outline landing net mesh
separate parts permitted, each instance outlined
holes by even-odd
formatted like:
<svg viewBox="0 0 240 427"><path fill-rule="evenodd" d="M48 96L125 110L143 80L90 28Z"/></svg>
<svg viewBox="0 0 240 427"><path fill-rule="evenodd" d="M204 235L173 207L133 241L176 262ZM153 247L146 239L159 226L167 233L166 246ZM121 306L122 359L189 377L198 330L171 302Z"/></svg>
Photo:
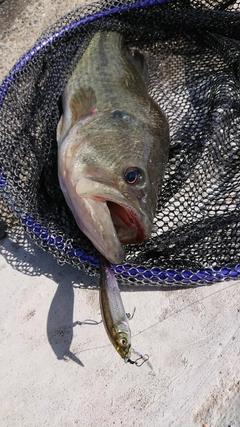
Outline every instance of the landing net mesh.
<svg viewBox="0 0 240 427"><path fill-rule="evenodd" d="M93 4L70 13L44 32L33 48L24 55L13 68L0 86L0 222L9 226L16 223L25 230L38 245L55 256L60 263L68 263L91 274L98 274L98 256L90 241L79 230L60 190L57 173L57 157L56 128L60 117L59 98L72 71L96 31L100 29L117 31L124 34L129 48L139 48L145 55L149 72L149 92L165 112L169 121L171 140L170 156L154 222L151 238L142 244L126 247L126 260L122 265L112 266L121 284L145 284L159 286L189 286L209 283L240 276L240 91L240 1L200 0L172 0L118 1L112 0Z"/></svg>

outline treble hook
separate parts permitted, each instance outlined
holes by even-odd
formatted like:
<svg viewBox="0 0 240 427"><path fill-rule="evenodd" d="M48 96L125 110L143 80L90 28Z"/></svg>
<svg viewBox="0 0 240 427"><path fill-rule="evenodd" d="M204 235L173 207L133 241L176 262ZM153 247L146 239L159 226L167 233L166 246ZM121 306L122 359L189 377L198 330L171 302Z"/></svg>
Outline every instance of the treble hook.
<svg viewBox="0 0 240 427"><path fill-rule="evenodd" d="M125 359L125 363L135 364L137 367L141 367L143 364L149 360L149 356L147 354L143 354L145 355L142 355L134 361L130 359ZM138 361L142 360L142 362L141 363Z"/></svg>

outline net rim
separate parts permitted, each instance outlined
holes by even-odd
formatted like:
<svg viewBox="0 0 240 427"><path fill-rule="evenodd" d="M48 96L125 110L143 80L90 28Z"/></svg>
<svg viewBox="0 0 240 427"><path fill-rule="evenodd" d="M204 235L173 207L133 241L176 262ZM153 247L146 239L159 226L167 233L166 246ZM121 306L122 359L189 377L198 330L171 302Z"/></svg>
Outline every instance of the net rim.
<svg viewBox="0 0 240 427"><path fill-rule="evenodd" d="M59 38L63 37L67 33L71 32L78 27L85 25L89 23L108 16L118 14L126 10L131 10L140 8L144 7L148 7L164 3L169 3L177 0L145 0L139 2L130 4L126 4L110 9L106 9L96 13L80 19L62 28L61 31L57 31L50 36L41 40L23 55L19 60L13 67L9 73L5 78L2 83L0 87L0 108L1 108L6 94L12 82L16 77L16 73L20 72L28 63L28 62L34 58L37 54L45 49Z"/></svg>
<svg viewBox="0 0 240 427"><path fill-rule="evenodd" d="M119 265L112 264L112 269L117 276L124 280L133 278L137 282L142 282L146 281L146 284L161 285L167 284L172 286L180 284L183 286L197 286L225 280L230 280L240 278L240 264L197 269L164 269L157 267L148 268L143 266L133 265L126 262ZM69 259L75 259L81 263L99 270L99 259L92 255L87 254L81 249L72 247L64 241L61 237L55 236L45 227L42 227L40 223L35 222L34 218L25 213L20 213L19 216L21 222L25 229L32 235L41 239L44 245L54 246L57 252L67 254ZM7 183L0 168L0 190L3 190Z"/></svg>

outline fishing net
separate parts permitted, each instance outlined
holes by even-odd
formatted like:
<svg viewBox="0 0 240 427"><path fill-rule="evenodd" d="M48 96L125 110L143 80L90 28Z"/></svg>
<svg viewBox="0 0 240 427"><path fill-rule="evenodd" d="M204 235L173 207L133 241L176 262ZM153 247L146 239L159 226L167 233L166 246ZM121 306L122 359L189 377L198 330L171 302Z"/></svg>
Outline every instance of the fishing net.
<svg viewBox="0 0 240 427"><path fill-rule="evenodd" d="M167 287L199 285L240 276L240 147L240 2L228 0L161 0L126 1L112 0L93 4L70 13L44 32L33 48L25 54L13 68L0 86L0 202L2 227L16 223L25 230L38 245L55 256L60 263L68 263L91 274L98 274L99 266L98 255L91 243L79 230L60 190L57 173L57 156L56 129L60 115L59 98L72 70L86 48L94 33L100 29L119 31L125 35L127 45L131 48L137 48L145 55L149 72L149 92L165 112L169 120L171 139L170 156L154 222L151 238L140 245L126 246L126 261L121 265L112 266L121 284L144 284Z"/></svg>

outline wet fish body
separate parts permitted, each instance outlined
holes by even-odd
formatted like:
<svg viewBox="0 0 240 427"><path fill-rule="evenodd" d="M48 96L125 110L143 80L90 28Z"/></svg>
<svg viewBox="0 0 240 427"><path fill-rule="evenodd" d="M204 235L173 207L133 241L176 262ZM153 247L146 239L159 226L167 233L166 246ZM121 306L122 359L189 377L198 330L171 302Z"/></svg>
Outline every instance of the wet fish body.
<svg viewBox="0 0 240 427"><path fill-rule="evenodd" d="M150 237L158 197L168 157L169 141L168 123L164 114L157 104L148 94L146 80L146 66L139 53L133 56L124 45L123 36L115 32L100 31L95 34L73 72L62 95L63 114L59 122L57 131L59 180L62 191L79 227L88 237L100 253L112 263L121 263L124 257L123 245L139 243Z"/></svg>
<svg viewBox="0 0 240 427"><path fill-rule="evenodd" d="M130 350L131 346L131 333L128 321L117 282L113 272L112 271L109 263L105 258L101 257L100 262L100 305L103 322L108 336L111 342L121 357L127 360L129 359L131 354Z"/></svg>

